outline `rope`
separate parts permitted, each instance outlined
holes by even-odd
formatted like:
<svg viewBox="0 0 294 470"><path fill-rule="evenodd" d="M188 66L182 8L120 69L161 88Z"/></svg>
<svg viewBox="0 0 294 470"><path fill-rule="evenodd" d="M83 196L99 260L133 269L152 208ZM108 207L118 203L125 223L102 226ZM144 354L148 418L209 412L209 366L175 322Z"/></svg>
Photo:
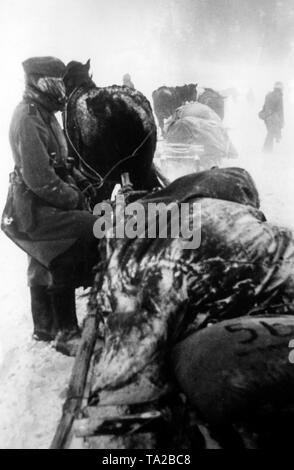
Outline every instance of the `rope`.
<svg viewBox="0 0 294 470"><path fill-rule="evenodd" d="M132 158L135 157L136 154L148 139L155 131L152 129L142 141L135 149L131 154L118 161L117 163L113 165L103 178L93 167L86 162L77 149L71 139L68 132L67 123L67 117L68 113L67 111L69 103L73 95L79 88L75 88L71 93L67 101L64 112L64 127L66 136L72 148L76 154L80 161L84 165L98 177L98 182L95 184L90 184L81 192L86 192L89 187L93 187L99 189L102 187L112 172L123 163Z"/></svg>

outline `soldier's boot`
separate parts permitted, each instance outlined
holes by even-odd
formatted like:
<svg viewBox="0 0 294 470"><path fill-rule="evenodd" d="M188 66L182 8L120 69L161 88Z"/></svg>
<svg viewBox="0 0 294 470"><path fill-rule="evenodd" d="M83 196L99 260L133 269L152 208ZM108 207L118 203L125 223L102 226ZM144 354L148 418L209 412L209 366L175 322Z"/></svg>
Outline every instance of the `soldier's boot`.
<svg viewBox="0 0 294 470"><path fill-rule="evenodd" d="M58 321L59 330L55 339L55 347L57 351L69 356L75 356L80 344L81 337L76 315L75 294L75 290L71 288L67 288L63 289L58 289L51 292L51 298L53 310Z"/></svg>
<svg viewBox="0 0 294 470"><path fill-rule="evenodd" d="M31 305L31 309L33 321L34 328L33 333L33 338L38 341L53 341L57 333L57 328L56 319L52 307L50 294L45 286L34 286L30 287Z"/></svg>

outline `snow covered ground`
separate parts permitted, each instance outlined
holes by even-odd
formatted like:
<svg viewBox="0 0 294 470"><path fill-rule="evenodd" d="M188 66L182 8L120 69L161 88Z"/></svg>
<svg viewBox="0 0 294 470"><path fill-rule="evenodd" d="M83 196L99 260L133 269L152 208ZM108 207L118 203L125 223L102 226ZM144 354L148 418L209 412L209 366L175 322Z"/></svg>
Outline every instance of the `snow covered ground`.
<svg viewBox="0 0 294 470"><path fill-rule="evenodd" d="M0 448L42 449L49 447L60 414L67 384L70 376L73 359L59 354L49 344L37 342L31 339L32 327L29 304L29 293L26 283L26 256L1 233L0 235L1 257L0 275L1 279L0 302L1 309L0 322ZM85 310L85 300L78 300L78 309L81 317Z"/></svg>
<svg viewBox="0 0 294 470"><path fill-rule="evenodd" d="M50 445L60 414L73 360L58 353L48 345L31 341L32 324L30 315L28 290L26 286L26 256L0 232L0 253L1 257L0 270L1 283L0 292L0 448L43 449ZM261 197L262 208L270 221L294 228L294 134L292 128L292 109L286 110L286 125L282 142L272 155L263 155L261 149L265 133L264 124L256 117L261 103L249 107L245 100L238 103L228 103L226 123L233 141L240 153L239 159L224 162L230 166L241 166L249 170L256 181ZM83 315L85 308L85 300L81 298L78 302L78 314ZM1 186L1 205L6 191L4 182Z"/></svg>

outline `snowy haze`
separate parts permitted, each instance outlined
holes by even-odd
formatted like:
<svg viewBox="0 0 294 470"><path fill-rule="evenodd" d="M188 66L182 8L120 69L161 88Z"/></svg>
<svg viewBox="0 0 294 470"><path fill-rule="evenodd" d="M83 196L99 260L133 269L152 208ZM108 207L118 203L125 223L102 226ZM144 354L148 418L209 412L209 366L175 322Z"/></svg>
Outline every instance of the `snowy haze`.
<svg viewBox="0 0 294 470"><path fill-rule="evenodd" d="M240 155L239 159L223 163L247 168L255 179L261 195L262 208L270 221L294 227L294 180L294 0L51 0L0 0L0 38L1 60L0 89L0 207L2 211L8 184L8 174L13 165L8 140L8 127L14 107L20 101L23 89L23 74L21 62L30 56L41 55L55 55L65 62L76 60L84 62L90 57L93 78L98 86L122 84L122 76L128 72L137 88L150 99L153 90L164 84L172 86L193 83L221 90L235 86L239 94L237 102L229 98L226 102L225 123L231 138ZM0 301L0 447L48 447L60 412L61 400L60 394L69 376L72 360L61 356L43 345L36 345L30 341L32 326L25 275L26 256L0 232L1 280ZM277 80L284 82L285 124L282 141L272 155L263 155L261 150L265 136L264 124L257 117L266 94ZM250 104L245 97L251 88L254 95L254 102Z"/></svg>
<svg viewBox="0 0 294 470"><path fill-rule="evenodd" d="M54 55L67 62L73 59L83 61L91 58L93 77L98 85L121 84L123 74L129 72L137 88L150 98L152 90L163 84L178 85L191 82L220 89L235 86L244 94L252 87L257 94L260 106L264 94L276 80L284 80L289 96L294 93L294 0L148 0L40 0L1 0L0 7L1 89L2 93L0 116L0 138L2 152L1 165L9 165L7 146L7 129L12 110L21 96L23 85L22 61L32 55Z"/></svg>
<svg viewBox="0 0 294 470"><path fill-rule="evenodd" d="M148 0L42 0L0 0L0 41L2 66L1 81L1 143L6 140L5 131L13 108L21 96L23 79L21 62L29 56L38 55L54 55L66 62L74 59L84 61L91 57L93 77L98 85L121 84L123 74L129 71L137 88L142 91L150 98L152 90L163 84L172 85L194 82L220 89L235 86L245 93L250 86L263 95L276 80L284 80L292 94L294 58L294 2L289 0Z"/></svg>
<svg viewBox="0 0 294 470"><path fill-rule="evenodd" d="M0 87L2 93L0 111L0 205L4 200L7 187L8 172L12 165L8 139L8 127L13 109L21 97L23 89L23 74L21 62L28 57L36 55L55 55L64 61L77 60L84 62L90 57L93 77L98 86L121 84L123 74L129 71L136 87L150 99L152 91L163 84L174 86L186 83L197 83L201 86L210 86L219 90L234 87L239 91L239 103L232 103L227 99L226 125L232 129L232 137L241 155L248 151L247 144L253 146L253 152L260 150L260 136L264 134L263 123L257 119L257 112L261 108L265 93L269 91L276 80L283 80L285 87L286 134L291 129L294 98L294 0L171 0L60 0L0 0L0 30L1 66ZM254 106L250 111L246 107L245 97L251 88L255 96ZM292 150L292 139L288 139L287 151Z"/></svg>

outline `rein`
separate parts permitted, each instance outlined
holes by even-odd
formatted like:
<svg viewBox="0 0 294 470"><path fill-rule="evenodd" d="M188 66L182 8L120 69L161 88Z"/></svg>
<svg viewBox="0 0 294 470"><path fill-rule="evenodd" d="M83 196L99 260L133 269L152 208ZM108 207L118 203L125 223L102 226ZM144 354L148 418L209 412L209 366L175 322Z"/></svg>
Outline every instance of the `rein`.
<svg viewBox="0 0 294 470"><path fill-rule="evenodd" d="M68 111L68 107L73 96L79 89L77 86L70 94L65 106L64 115L64 128L66 136L70 144L76 155L82 164L88 168L94 175L95 173L95 178L89 174L88 177L94 179L98 179L96 184L89 184L83 191L83 192L87 190L90 186L99 189L102 187L113 171L123 163L130 159L135 157L136 154L152 134L154 132L153 128L135 149L131 154L118 161L116 164L115 163L103 178L99 172L94 169L91 165L89 165L81 155L72 141L69 135L68 130L67 123Z"/></svg>
<svg viewBox="0 0 294 470"><path fill-rule="evenodd" d="M71 139L68 132L67 122L68 120L68 107L73 96L79 89L79 87L73 89L73 90L70 94L65 106L64 113L64 128L66 136L70 144L76 155L82 164L87 168L94 174L95 174L95 179L98 178L99 183L96 184L101 184L100 188L101 187L103 186L103 177L90 165L86 162L77 149ZM94 176L86 175L91 177L92 179L93 177Z"/></svg>

